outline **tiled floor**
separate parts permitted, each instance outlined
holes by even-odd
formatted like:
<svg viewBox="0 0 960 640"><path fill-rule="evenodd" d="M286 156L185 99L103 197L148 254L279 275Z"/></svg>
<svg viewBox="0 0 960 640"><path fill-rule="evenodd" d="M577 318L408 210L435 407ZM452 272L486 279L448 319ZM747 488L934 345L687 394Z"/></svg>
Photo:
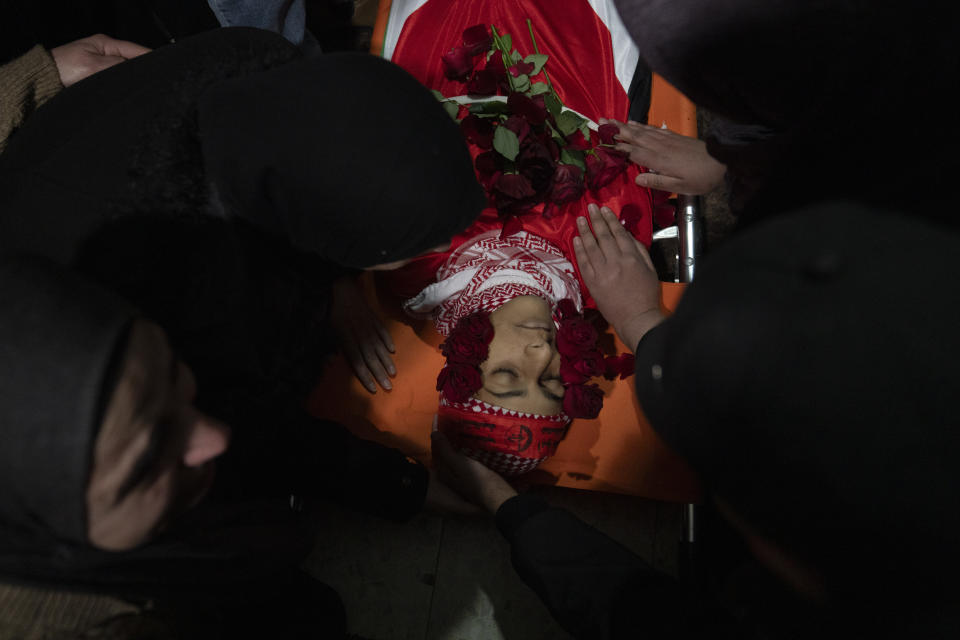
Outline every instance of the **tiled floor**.
<svg viewBox="0 0 960 640"><path fill-rule="evenodd" d="M422 515L401 525L331 507L328 523L306 565L309 571L338 590L347 608L350 632L377 640L547 640L567 638L531 590L518 579L510 564L509 548L490 520ZM680 521L680 506L625 496L576 491L550 487L532 488L553 504L567 508L667 573L675 573Z"/></svg>

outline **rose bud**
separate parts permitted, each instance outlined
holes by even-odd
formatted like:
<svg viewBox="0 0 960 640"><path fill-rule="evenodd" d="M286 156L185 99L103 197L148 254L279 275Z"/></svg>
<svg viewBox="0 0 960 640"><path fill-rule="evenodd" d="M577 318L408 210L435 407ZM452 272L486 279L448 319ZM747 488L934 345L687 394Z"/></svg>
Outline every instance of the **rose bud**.
<svg viewBox="0 0 960 640"><path fill-rule="evenodd" d="M482 24L478 24L466 29L463 33L463 45L473 57L488 50L493 42L492 37L486 25Z"/></svg>
<svg viewBox="0 0 960 640"><path fill-rule="evenodd" d="M619 135L619 128L613 124L607 123L599 126L597 133L600 139L601 143L609 145L615 145L616 141L613 136Z"/></svg>
<svg viewBox="0 0 960 640"><path fill-rule="evenodd" d="M532 72L535 67L533 63L520 62L509 67L509 71L514 77L518 77L520 75L526 75Z"/></svg>
<svg viewBox="0 0 960 640"><path fill-rule="evenodd" d="M451 80L465 80L473 69L474 63L472 54L464 47L457 47L442 56L442 61L445 77Z"/></svg>
<svg viewBox="0 0 960 640"><path fill-rule="evenodd" d="M474 73L467 86L467 94L472 95L487 96L496 94L498 89L498 80L496 74L491 71L485 70L479 70Z"/></svg>
<svg viewBox="0 0 960 640"><path fill-rule="evenodd" d="M586 150L591 148L591 144L585 137L583 133L578 129L573 132L573 133L566 137L567 142L569 147L579 150Z"/></svg>
<svg viewBox="0 0 960 640"><path fill-rule="evenodd" d="M626 170L628 160L625 154L604 148L596 148L586 156L587 185L590 190L595 191L610 183Z"/></svg>
<svg viewBox="0 0 960 640"><path fill-rule="evenodd" d="M578 200L583 195L585 188L582 169L574 165L558 164L553 177L553 182L548 195L549 200L558 205Z"/></svg>

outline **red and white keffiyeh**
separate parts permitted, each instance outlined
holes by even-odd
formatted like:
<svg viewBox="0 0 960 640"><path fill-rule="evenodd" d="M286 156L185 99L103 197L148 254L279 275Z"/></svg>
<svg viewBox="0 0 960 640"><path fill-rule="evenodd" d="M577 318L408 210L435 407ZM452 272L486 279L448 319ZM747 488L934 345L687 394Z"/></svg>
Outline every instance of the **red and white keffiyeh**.
<svg viewBox="0 0 960 640"><path fill-rule="evenodd" d="M480 310L491 312L517 297L528 295L544 298L554 307L562 298L575 301L578 312L582 310L582 296L573 266L556 246L541 237L522 230L501 239L501 230L490 230L461 245L438 271L436 282L426 287L418 295L404 302L404 309L413 316L433 315L437 330L447 337L460 318Z"/></svg>

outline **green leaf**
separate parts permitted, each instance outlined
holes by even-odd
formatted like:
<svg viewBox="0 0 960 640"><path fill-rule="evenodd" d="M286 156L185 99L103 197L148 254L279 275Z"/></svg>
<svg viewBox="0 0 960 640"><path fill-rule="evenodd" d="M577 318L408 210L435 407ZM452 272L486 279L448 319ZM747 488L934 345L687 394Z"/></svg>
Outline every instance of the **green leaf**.
<svg viewBox="0 0 960 640"><path fill-rule="evenodd" d="M433 89L431 92L437 100L442 102L443 101L447 100L447 99L440 91Z"/></svg>
<svg viewBox="0 0 960 640"><path fill-rule="evenodd" d="M584 121L584 119L571 111L564 111L558 116L556 116L557 126L564 136L568 136L578 129Z"/></svg>
<svg viewBox="0 0 960 640"><path fill-rule="evenodd" d="M582 151L576 149L562 148L561 150L559 159L560 163L574 165L578 167L582 170L586 170L584 156Z"/></svg>
<svg viewBox="0 0 960 640"><path fill-rule="evenodd" d="M530 81L528 75L522 74L513 79L513 86L515 91L523 93L527 92L531 86Z"/></svg>
<svg viewBox="0 0 960 640"><path fill-rule="evenodd" d="M549 57L545 54L530 54L524 58L524 62L530 63L534 63L534 68L530 75L533 76L539 74Z"/></svg>
<svg viewBox="0 0 960 640"><path fill-rule="evenodd" d="M510 51L512 47L512 37L508 34L502 34L500 37L501 42L505 51Z"/></svg>
<svg viewBox="0 0 960 640"><path fill-rule="evenodd" d="M522 56L517 50L514 50L511 55L512 64L516 64L520 62L522 62L523 57Z"/></svg>
<svg viewBox="0 0 960 640"><path fill-rule="evenodd" d="M588 123L585 119L579 128L582 133L584 137L588 142L590 141L591 131L589 127Z"/></svg>
<svg viewBox="0 0 960 640"><path fill-rule="evenodd" d="M503 102L495 100L492 100L484 103L484 109L487 113L494 114L500 114L508 112L509 108L506 102Z"/></svg>
<svg viewBox="0 0 960 640"><path fill-rule="evenodd" d="M550 87L546 83L540 82L536 82L531 85L530 96L534 96L544 94L550 92Z"/></svg>
<svg viewBox="0 0 960 640"><path fill-rule="evenodd" d="M506 158L511 161L515 160L519 152L519 140L514 132L504 126L497 126L494 133L493 144L494 149Z"/></svg>
<svg viewBox="0 0 960 640"><path fill-rule="evenodd" d="M545 105L549 113L556 118L561 114L563 105L557 97L555 93L551 92L544 96Z"/></svg>
<svg viewBox="0 0 960 640"><path fill-rule="evenodd" d="M443 107L447 113L453 120L457 121L457 116L459 112L459 104L453 101L448 101L441 103Z"/></svg>

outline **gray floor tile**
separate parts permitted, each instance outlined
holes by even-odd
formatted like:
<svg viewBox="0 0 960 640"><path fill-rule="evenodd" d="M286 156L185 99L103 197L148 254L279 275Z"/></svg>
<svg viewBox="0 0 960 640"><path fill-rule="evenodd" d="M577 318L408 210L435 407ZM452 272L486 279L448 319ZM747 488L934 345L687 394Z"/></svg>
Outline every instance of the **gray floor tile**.
<svg viewBox="0 0 960 640"><path fill-rule="evenodd" d="M448 518L445 522L429 628L427 640L538 640L569 638L553 620L544 605L517 577L510 563L508 546L491 521Z"/></svg>
<svg viewBox="0 0 960 640"><path fill-rule="evenodd" d="M343 599L347 612L349 631L378 640L423 640L427 629L442 522L439 516L422 515L405 524L398 524L332 507L327 520L330 524L319 536L316 548L305 564L308 571L337 590Z"/></svg>

